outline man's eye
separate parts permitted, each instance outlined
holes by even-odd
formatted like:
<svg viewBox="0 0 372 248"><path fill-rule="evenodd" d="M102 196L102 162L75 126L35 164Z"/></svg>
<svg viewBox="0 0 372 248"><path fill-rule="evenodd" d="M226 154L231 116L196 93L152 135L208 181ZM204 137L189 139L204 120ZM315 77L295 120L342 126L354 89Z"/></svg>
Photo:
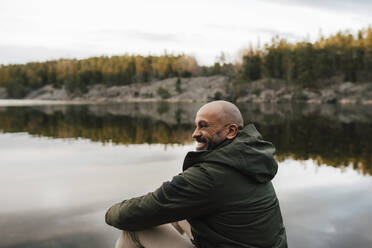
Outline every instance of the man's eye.
<svg viewBox="0 0 372 248"><path fill-rule="evenodd" d="M208 124L206 123L202 123L204 122L196 124L196 128L199 128L200 129L208 127Z"/></svg>

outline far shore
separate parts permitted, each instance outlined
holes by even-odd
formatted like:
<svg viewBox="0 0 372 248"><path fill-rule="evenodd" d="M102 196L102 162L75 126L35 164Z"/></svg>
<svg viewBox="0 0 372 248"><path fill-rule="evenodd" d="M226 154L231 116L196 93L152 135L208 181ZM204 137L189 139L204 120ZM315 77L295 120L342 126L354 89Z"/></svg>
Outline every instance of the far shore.
<svg viewBox="0 0 372 248"><path fill-rule="evenodd" d="M108 87L101 84L90 86L85 93L77 92L68 92L63 88L55 88L51 85L47 85L31 92L23 99L7 99L6 88L0 88L0 99L5 99L0 102L0 106L37 105L54 104L52 105L65 104L91 104L106 103L139 102L207 102L213 100L225 100L234 101L240 103L248 102L257 103L263 103L268 102L273 103L292 102L315 103L319 104L323 103L336 104L372 104L372 83L332 82L319 89L291 87L283 81L272 79L263 79L237 86L232 83L231 79L225 76L212 76L208 77L201 77L181 78L181 83L177 82L179 78L170 78L149 83L141 83L122 86L114 86ZM234 95L234 91L236 87L240 87L240 91L238 96Z"/></svg>

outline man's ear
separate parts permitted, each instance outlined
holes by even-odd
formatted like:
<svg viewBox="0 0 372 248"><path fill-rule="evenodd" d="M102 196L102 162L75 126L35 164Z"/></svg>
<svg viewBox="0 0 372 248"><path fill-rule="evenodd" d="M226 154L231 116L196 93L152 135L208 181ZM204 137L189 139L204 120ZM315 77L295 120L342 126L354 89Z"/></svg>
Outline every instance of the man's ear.
<svg viewBox="0 0 372 248"><path fill-rule="evenodd" d="M234 139L238 133L238 125L236 124L230 124L228 127L228 134L226 136L227 139Z"/></svg>

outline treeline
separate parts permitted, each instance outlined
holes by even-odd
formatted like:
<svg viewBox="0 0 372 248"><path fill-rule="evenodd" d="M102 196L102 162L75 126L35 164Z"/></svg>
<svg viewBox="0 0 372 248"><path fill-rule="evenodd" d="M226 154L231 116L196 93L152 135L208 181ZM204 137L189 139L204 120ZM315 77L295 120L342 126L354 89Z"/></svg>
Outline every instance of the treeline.
<svg viewBox="0 0 372 248"><path fill-rule="evenodd" d="M31 91L47 84L53 84L56 88L63 87L70 92L85 92L89 86L94 84L117 85L126 85L139 82L149 82L153 80L174 77L208 76L219 74L226 75L232 78L232 87L237 89L246 83L263 78L270 78L281 79L290 84L296 84L302 87L320 87L324 80L335 78L340 81L363 82L372 80L372 27L360 30L356 36L348 32L340 32L327 38L321 36L317 42L303 42L291 43L284 39L275 36L270 43L265 44L263 48L250 48L244 55L241 63L226 63L223 53L213 66L199 66L193 56L182 55L142 56L128 55L108 57L104 56L78 60L74 59L63 59L38 63L32 63L13 65L0 65L0 87L6 87L9 96L13 98L21 98Z"/></svg>
<svg viewBox="0 0 372 248"><path fill-rule="evenodd" d="M128 55L108 57L104 56L78 60L76 59L63 59L38 63L30 63L18 65L9 65L0 67L0 86L6 87L8 92L9 96L16 98L22 98L30 91L48 84L52 84L57 88L64 86L70 92L76 91L85 92L88 86L93 84L118 85L126 85L138 82L149 82L155 79L162 79L172 77L188 77L195 76L200 74L200 69L194 57L183 55L165 55L161 56L134 56Z"/></svg>
<svg viewBox="0 0 372 248"><path fill-rule="evenodd" d="M372 81L372 27L358 31L357 36L347 32L339 32L327 38L321 36L318 41L313 43L309 42L298 42L294 44L278 37L273 38L270 44L266 44L263 49L256 49L250 48L244 56L240 71L240 79L244 81L252 81L264 78L271 78L282 79L289 83L295 83L305 87L319 87L322 80L337 77L342 81L361 82Z"/></svg>

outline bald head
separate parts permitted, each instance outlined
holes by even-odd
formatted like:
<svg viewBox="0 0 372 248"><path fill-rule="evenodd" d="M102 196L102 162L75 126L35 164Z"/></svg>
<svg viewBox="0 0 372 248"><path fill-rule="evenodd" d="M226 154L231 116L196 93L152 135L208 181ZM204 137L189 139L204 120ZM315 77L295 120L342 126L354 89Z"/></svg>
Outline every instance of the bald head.
<svg viewBox="0 0 372 248"><path fill-rule="evenodd" d="M233 104L229 102L223 101L215 101L206 104L200 108L196 115L195 122L196 127L194 132L192 136L198 143L196 150L208 150L216 148L220 144L225 140L228 139L230 140L235 138L238 134L238 130L242 128L244 124L242 116L238 108Z"/></svg>
<svg viewBox="0 0 372 248"><path fill-rule="evenodd" d="M206 113L210 115L214 115L218 120L222 124L235 124L240 128L244 127L244 123L240 110L234 104L229 102L220 100L221 101L214 101L206 104L201 107L198 112L197 115Z"/></svg>

